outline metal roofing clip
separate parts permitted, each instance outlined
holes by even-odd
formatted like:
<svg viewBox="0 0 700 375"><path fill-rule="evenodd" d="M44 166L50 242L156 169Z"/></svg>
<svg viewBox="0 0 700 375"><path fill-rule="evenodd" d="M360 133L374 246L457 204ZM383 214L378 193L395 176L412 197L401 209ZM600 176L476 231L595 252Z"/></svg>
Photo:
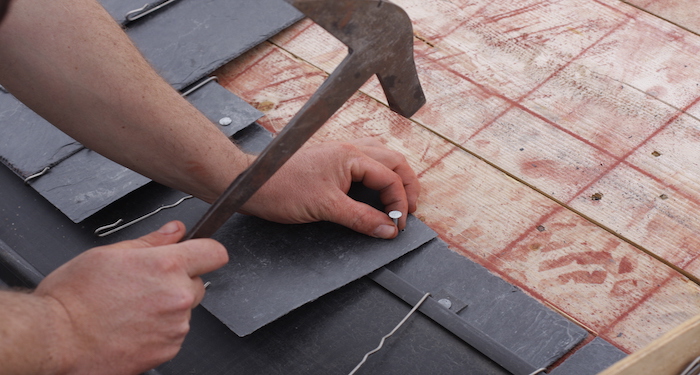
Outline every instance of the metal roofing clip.
<svg viewBox="0 0 700 375"><path fill-rule="evenodd" d="M359 369L367 360L369 356L377 352L382 348L384 344L386 339L393 335L415 312L423 303L430 295L430 293L426 293L419 301L409 312L398 324L391 332L381 338L380 344L373 350L365 354L365 355L361 361L348 375L354 375Z"/></svg>
<svg viewBox="0 0 700 375"><path fill-rule="evenodd" d="M125 15L125 19L130 22L137 20L162 8L176 1L177 0L169 0L162 3L151 8L151 4L147 4L140 8L133 10L129 12Z"/></svg>
<svg viewBox="0 0 700 375"><path fill-rule="evenodd" d="M165 205L149 213L131 221L123 225L119 226L124 220L120 219L114 223L97 228L94 232L98 237L104 237L119 231L137 223L160 212L161 210L172 208L177 206L187 199L194 197L191 195L187 195L182 198L176 202L170 205Z"/></svg>
<svg viewBox="0 0 700 375"><path fill-rule="evenodd" d="M46 167L41 171L39 172L29 176L28 177L24 179L24 183L28 185L30 181L42 176L47 173L50 169L50 167Z"/></svg>
<svg viewBox="0 0 700 375"><path fill-rule="evenodd" d="M186 97L201 88L208 83L212 81L218 81L218 77L216 76L212 76L207 78L206 78L197 83L186 91L181 94L181 96Z"/></svg>

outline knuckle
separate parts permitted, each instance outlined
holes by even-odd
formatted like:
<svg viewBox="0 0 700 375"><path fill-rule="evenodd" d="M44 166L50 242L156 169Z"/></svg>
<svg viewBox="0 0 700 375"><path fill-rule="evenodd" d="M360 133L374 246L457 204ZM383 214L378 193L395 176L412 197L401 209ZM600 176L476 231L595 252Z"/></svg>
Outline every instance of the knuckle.
<svg viewBox="0 0 700 375"><path fill-rule="evenodd" d="M196 298L194 294L184 289L179 289L175 291L171 297L171 305L174 310L179 311L189 311L193 306L196 300Z"/></svg>
<svg viewBox="0 0 700 375"><path fill-rule="evenodd" d="M348 143L336 143L336 148L340 151L344 153L353 155L354 154L358 154L359 152L358 147L352 144Z"/></svg>
<svg viewBox="0 0 700 375"><path fill-rule="evenodd" d="M173 256L162 256L155 260L153 265L156 271L163 273L172 273L178 271L182 269L181 263L179 259Z"/></svg>
<svg viewBox="0 0 700 375"><path fill-rule="evenodd" d="M175 326L173 332L175 335L175 339L178 340L182 340L189 333L190 329L190 324L189 320L185 319L179 324Z"/></svg>

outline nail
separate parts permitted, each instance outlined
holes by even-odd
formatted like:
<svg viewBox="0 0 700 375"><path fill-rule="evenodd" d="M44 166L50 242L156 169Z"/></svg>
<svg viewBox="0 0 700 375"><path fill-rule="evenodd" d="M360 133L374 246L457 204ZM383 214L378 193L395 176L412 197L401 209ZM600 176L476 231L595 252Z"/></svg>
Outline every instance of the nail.
<svg viewBox="0 0 700 375"><path fill-rule="evenodd" d="M393 220L394 224L394 225L398 227L398 221L403 215L401 211L395 210L388 213L389 217Z"/></svg>
<svg viewBox="0 0 700 375"><path fill-rule="evenodd" d="M396 227L391 225L379 225L381 226L377 227L373 234L374 236L378 238L389 239L393 237L396 231Z"/></svg>
<svg viewBox="0 0 700 375"><path fill-rule="evenodd" d="M448 299L445 298L443 299L438 300L438 303L445 307L445 308L450 309L452 306L452 302Z"/></svg>
<svg viewBox="0 0 700 375"><path fill-rule="evenodd" d="M176 233L179 231L179 226L177 222L173 221L166 224L159 229L157 232L162 234L169 235Z"/></svg>

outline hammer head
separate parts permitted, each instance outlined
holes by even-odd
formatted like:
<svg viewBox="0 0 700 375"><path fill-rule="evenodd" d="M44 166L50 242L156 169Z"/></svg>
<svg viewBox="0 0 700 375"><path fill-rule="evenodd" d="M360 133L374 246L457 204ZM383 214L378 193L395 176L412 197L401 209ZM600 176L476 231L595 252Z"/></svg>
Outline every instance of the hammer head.
<svg viewBox="0 0 700 375"><path fill-rule="evenodd" d="M422 107L426 100L419 81L413 56L413 31L411 22L404 10L392 3L380 0L285 0L348 46L356 78L369 78L373 73L377 75L387 98L390 108L394 111L406 117L410 117Z"/></svg>

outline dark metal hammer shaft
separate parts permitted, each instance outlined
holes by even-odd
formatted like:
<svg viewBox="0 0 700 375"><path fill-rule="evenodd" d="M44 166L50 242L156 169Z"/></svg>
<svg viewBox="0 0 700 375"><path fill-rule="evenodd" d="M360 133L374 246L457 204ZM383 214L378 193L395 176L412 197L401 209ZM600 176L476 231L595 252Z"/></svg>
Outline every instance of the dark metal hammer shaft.
<svg viewBox="0 0 700 375"><path fill-rule="evenodd" d="M281 132L246 170L238 176L183 239L210 237L289 159L373 74L377 75L385 92L390 108L403 116L410 117L426 102L417 74L413 56L413 34L410 19L400 7L386 1L374 0L286 0L348 46L350 53Z"/></svg>

